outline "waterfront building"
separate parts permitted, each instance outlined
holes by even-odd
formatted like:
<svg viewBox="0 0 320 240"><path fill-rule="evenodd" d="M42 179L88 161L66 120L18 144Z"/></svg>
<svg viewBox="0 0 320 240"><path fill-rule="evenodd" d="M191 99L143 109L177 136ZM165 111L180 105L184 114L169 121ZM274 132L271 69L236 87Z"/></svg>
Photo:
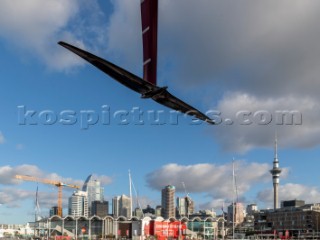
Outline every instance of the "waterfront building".
<svg viewBox="0 0 320 240"><path fill-rule="evenodd" d="M162 209L162 217L164 217L166 219L173 218L171 217L175 218L175 196L175 187L171 185L169 185L162 189L162 199L161 203Z"/></svg>
<svg viewBox="0 0 320 240"><path fill-rule="evenodd" d="M303 205L304 201L298 200L292 200L288 201L282 201L282 207L275 210L274 209L262 210L258 213L254 214L255 216L255 227L257 231L266 231L271 230L277 233L277 235L283 235L287 233L291 236L297 237L299 236L303 238L308 236L306 234L312 235L318 239L320 228L320 203L310 204L304 204Z"/></svg>
<svg viewBox="0 0 320 240"><path fill-rule="evenodd" d="M113 212L112 213L114 217L124 216L128 218L131 218L132 214L131 203L131 198L125 195L120 195L122 196L117 196L113 198L112 203L112 208Z"/></svg>
<svg viewBox="0 0 320 240"><path fill-rule="evenodd" d="M104 217L108 215L109 211L109 202L107 201L93 201L92 204L91 209L91 213L92 215L96 215L102 217Z"/></svg>
<svg viewBox="0 0 320 240"><path fill-rule="evenodd" d="M210 218L215 218L216 216L216 212L212 210L208 210L209 209L205 210L199 210L199 212L195 212L195 213L189 215L188 218L190 219L199 218L203 219Z"/></svg>
<svg viewBox="0 0 320 240"><path fill-rule="evenodd" d="M89 217L89 210L88 203L87 192L82 191L78 190L79 191L74 192L72 196L69 199L68 213L73 216L76 217L82 216Z"/></svg>
<svg viewBox="0 0 320 240"><path fill-rule="evenodd" d="M23 238L27 239L31 238L34 234L34 228L30 225L32 225L32 223L22 224L4 224L0 223L0 239L16 239Z"/></svg>

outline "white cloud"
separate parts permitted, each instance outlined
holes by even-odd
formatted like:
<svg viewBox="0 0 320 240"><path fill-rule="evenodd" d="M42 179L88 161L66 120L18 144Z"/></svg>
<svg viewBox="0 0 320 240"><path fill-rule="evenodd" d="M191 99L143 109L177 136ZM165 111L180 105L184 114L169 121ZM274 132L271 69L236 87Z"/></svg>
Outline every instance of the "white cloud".
<svg viewBox="0 0 320 240"><path fill-rule="evenodd" d="M146 177L147 184L151 189L161 190L166 185L170 184L175 186L178 192L184 192L182 182L184 182L188 192L193 193L204 193L211 197L215 201L222 199L226 201L231 200L233 195L232 172L232 164L230 163L221 165L209 164L208 163L189 165L180 165L173 163L164 166L150 173ZM269 171L272 167L268 164L254 163L249 163L245 161L236 161L235 163L237 187L237 190L239 197L244 197L247 192L256 184L263 183L271 180ZM288 173L288 169L284 168L282 176L285 177Z"/></svg>
<svg viewBox="0 0 320 240"><path fill-rule="evenodd" d="M0 167L0 184L6 185L17 184L19 183L19 180L18 180L13 177L18 174L24 175L28 175L32 176L39 177L43 176L44 174L38 167L33 165L29 165L25 164L26 165L21 165L14 167L9 166L9 165Z"/></svg>
<svg viewBox="0 0 320 240"><path fill-rule="evenodd" d="M282 185L280 183L279 190L279 197L280 201L287 200L292 200L296 199L301 200L305 200L307 204L308 203L319 203L320 201L320 191L318 187L312 186L308 186L300 184L289 183ZM267 189L263 191L260 191L257 195L257 199L262 202L268 207L273 207L273 189Z"/></svg>
<svg viewBox="0 0 320 240"><path fill-rule="evenodd" d="M30 199L35 203L36 193L36 186L34 190L26 190L14 188L10 187L12 188L6 188L0 189L0 203L9 208L20 208L23 204L24 201ZM39 186L38 197L38 198L40 209L47 209L57 205L57 200L58 194L57 189L51 189L51 191L42 191L43 187ZM70 194L64 192L63 195L63 207L66 208Z"/></svg>
<svg viewBox="0 0 320 240"><path fill-rule="evenodd" d="M108 43L107 47L109 52L117 56L117 60L121 59L122 63L121 64L122 66L127 64L130 69L133 65L142 67L142 45L140 11L140 1L135 0L131 1L121 1L113 1L114 7L115 10L111 16L109 21L107 35L108 33Z"/></svg>
<svg viewBox="0 0 320 240"><path fill-rule="evenodd" d="M264 98L242 93L236 92L225 95L219 102L216 107L221 113L221 119L231 118L235 123L232 125L227 125L223 122L217 127L212 130L212 132L222 145L225 150L234 151L243 153L255 147L272 147L275 132L277 132L279 143L281 147L295 147L299 148L312 147L320 144L320 128L317 122L320 117L320 113L318 110L317 99L308 97L299 97L289 96L278 98ZM266 123L271 122L265 126L258 116L259 111L265 111L265 116L270 117ZM296 114L282 120L278 111L291 111ZM236 115L243 110L251 113L251 115ZM253 123L248 125L243 124L245 119L248 119Z"/></svg>
<svg viewBox="0 0 320 240"><path fill-rule="evenodd" d="M270 1L247 1L235 2L231 0L223 1L188 1L164 1L162 12L160 16L163 38L171 37L165 41L169 53L175 56L176 62L175 74L186 83L197 85L204 81L214 82L217 90L232 90L236 89L261 95L270 95L296 92L303 93L315 92L313 86L319 86L316 73L320 74L317 65L319 58L319 50L317 46L320 38L317 20L320 3L315 0L304 2L298 0Z"/></svg>
<svg viewBox="0 0 320 240"><path fill-rule="evenodd" d="M0 189L0 203L10 208L13 208L20 207L21 202L29 198L31 198L35 196L35 194L34 192L18 189L10 188L6 188L4 189Z"/></svg>
<svg viewBox="0 0 320 240"><path fill-rule="evenodd" d="M45 62L47 66L53 69L65 69L70 67L77 66L84 63L79 58L71 54L60 46L56 45L59 40L64 40L82 47L84 47L84 43L89 35L95 40L94 44L99 45L99 41L102 41L104 33L103 29L98 29L97 26L100 22L96 19L102 14L95 1L74 1L52 0L45 1L37 0L22 1L16 0L4 0L0 2L0 36L8 40L9 46L14 49L18 47L22 56L26 53L30 53ZM86 11L86 15L82 14L82 11Z"/></svg>

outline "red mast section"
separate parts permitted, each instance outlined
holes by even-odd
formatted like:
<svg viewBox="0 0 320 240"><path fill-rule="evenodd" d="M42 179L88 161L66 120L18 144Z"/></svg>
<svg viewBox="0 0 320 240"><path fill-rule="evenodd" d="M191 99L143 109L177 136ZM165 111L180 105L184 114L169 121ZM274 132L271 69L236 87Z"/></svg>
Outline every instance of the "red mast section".
<svg viewBox="0 0 320 240"><path fill-rule="evenodd" d="M142 28L143 50L143 79L155 85L157 84L157 42L158 20L158 0L141 0L141 16Z"/></svg>

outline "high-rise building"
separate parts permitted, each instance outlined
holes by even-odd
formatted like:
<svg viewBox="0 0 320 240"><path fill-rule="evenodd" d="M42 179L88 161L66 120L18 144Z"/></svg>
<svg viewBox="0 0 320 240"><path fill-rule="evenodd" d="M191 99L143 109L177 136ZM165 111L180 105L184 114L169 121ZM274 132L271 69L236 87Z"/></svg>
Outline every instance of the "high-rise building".
<svg viewBox="0 0 320 240"><path fill-rule="evenodd" d="M178 197L177 200L177 215L181 217L187 217L192 214L194 213L194 201L188 196L184 197Z"/></svg>
<svg viewBox="0 0 320 240"><path fill-rule="evenodd" d="M89 207L89 214L92 215L93 215L91 211L92 202L95 201L100 201L100 202L104 201L104 189L105 188L101 187L100 181L96 180L94 180L92 175L89 175L84 184L82 188L82 191L87 192L88 203Z"/></svg>
<svg viewBox="0 0 320 240"><path fill-rule="evenodd" d="M112 212L114 217L123 216L128 217L126 218L131 218L132 216L131 202L131 198L125 195L120 195L122 196L117 196L113 198L112 203L112 208L113 212Z"/></svg>
<svg viewBox="0 0 320 240"><path fill-rule="evenodd" d="M58 207L56 206L52 206L54 207L51 207L49 214L50 218L51 217L55 215L58 215Z"/></svg>
<svg viewBox="0 0 320 240"><path fill-rule="evenodd" d="M92 215L96 215L102 217L104 217L108 215L109 209L109 205L108 201L93 201L92 204L91 209L91 213Z"/></svg>
<svg viewBox="0 0 320 240"><path fill-rule="evenodd" d="M164 217L166 219L173 218L171 217L175 218L175 203L174 205L175 199L175 187L171 185L169 185L162 189L162 199L161 203L162 209L162 217Z"/></svg>
<svg viewBox="0 0 320 240"><path fill-rule="evenodd" d="M74 217L83 216L88 217L89 215L88 200L87 196L87 192L81 191L77 191L73 193L73 194L69 199L69 204L68 209L69 215L76 216Z"/></svg>
<svg viewBox="0 0 320 240"><path fill-rule="evenodd" d="M280 174L282 170L279 167L279 162L277 152L277 137L275 137L275 147L274 154L273 169L270 170L270 172L272 175L273 181L274 199L274 209L280 208L279 207L279 198L278 194L279 182Z"/></svg>
<svg viewBox="0 0 320 240"><path fill-rule="evenodd" d="M257 212L258 212L258 208L256 204L249 204L248 206L247 204L246 210L247 214L252 215Z"/></svg>
<svg viewBox="0 0 320 240"><path fill-rule="evenodd" d="M131 218L132 216L131 202L131 198L125 195L122 195L120 198L119 210L120 214L120 215L125 216L128 218Z"/></svg>
<svg viewBox="0 0 320 240"><path fill-rule="evenodd" d="M114 218L119 216L120 215L119 208L120 200L120 196L115 196L112 200L112 214Z"/></svg>
<svg viewBox="0 0 320 240"><path fill-rule="evenodd" d="M227 220L229 224L233 223L233 221L235 226L236 226L240 224L244 221L244 209L242 203L237 202L228 206L228 211Z"/></svg>

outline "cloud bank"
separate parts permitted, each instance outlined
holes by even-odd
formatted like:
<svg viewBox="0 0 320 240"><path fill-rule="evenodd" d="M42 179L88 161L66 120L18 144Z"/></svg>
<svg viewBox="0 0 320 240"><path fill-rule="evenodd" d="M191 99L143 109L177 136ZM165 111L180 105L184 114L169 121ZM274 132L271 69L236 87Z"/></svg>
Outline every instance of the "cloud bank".
<svg viewBox="0 0 320 240"><path fill-rule="evenodd" d="M103 15L96 1L74 1L52 0L47 1L35 0L24 1L14 0L5 0L0 2L0 36L7 40L9 47L15 49L21 55L29 54L42 61L51 69L60 70L68 69L83 64L81 60L56 44L59 40L64 40L84 48L95 48L91 46L101 47L98 45L105 40L105 29L101 27L100 22ZM94 39L94 43L86 44L88 39Z"/></svg>

